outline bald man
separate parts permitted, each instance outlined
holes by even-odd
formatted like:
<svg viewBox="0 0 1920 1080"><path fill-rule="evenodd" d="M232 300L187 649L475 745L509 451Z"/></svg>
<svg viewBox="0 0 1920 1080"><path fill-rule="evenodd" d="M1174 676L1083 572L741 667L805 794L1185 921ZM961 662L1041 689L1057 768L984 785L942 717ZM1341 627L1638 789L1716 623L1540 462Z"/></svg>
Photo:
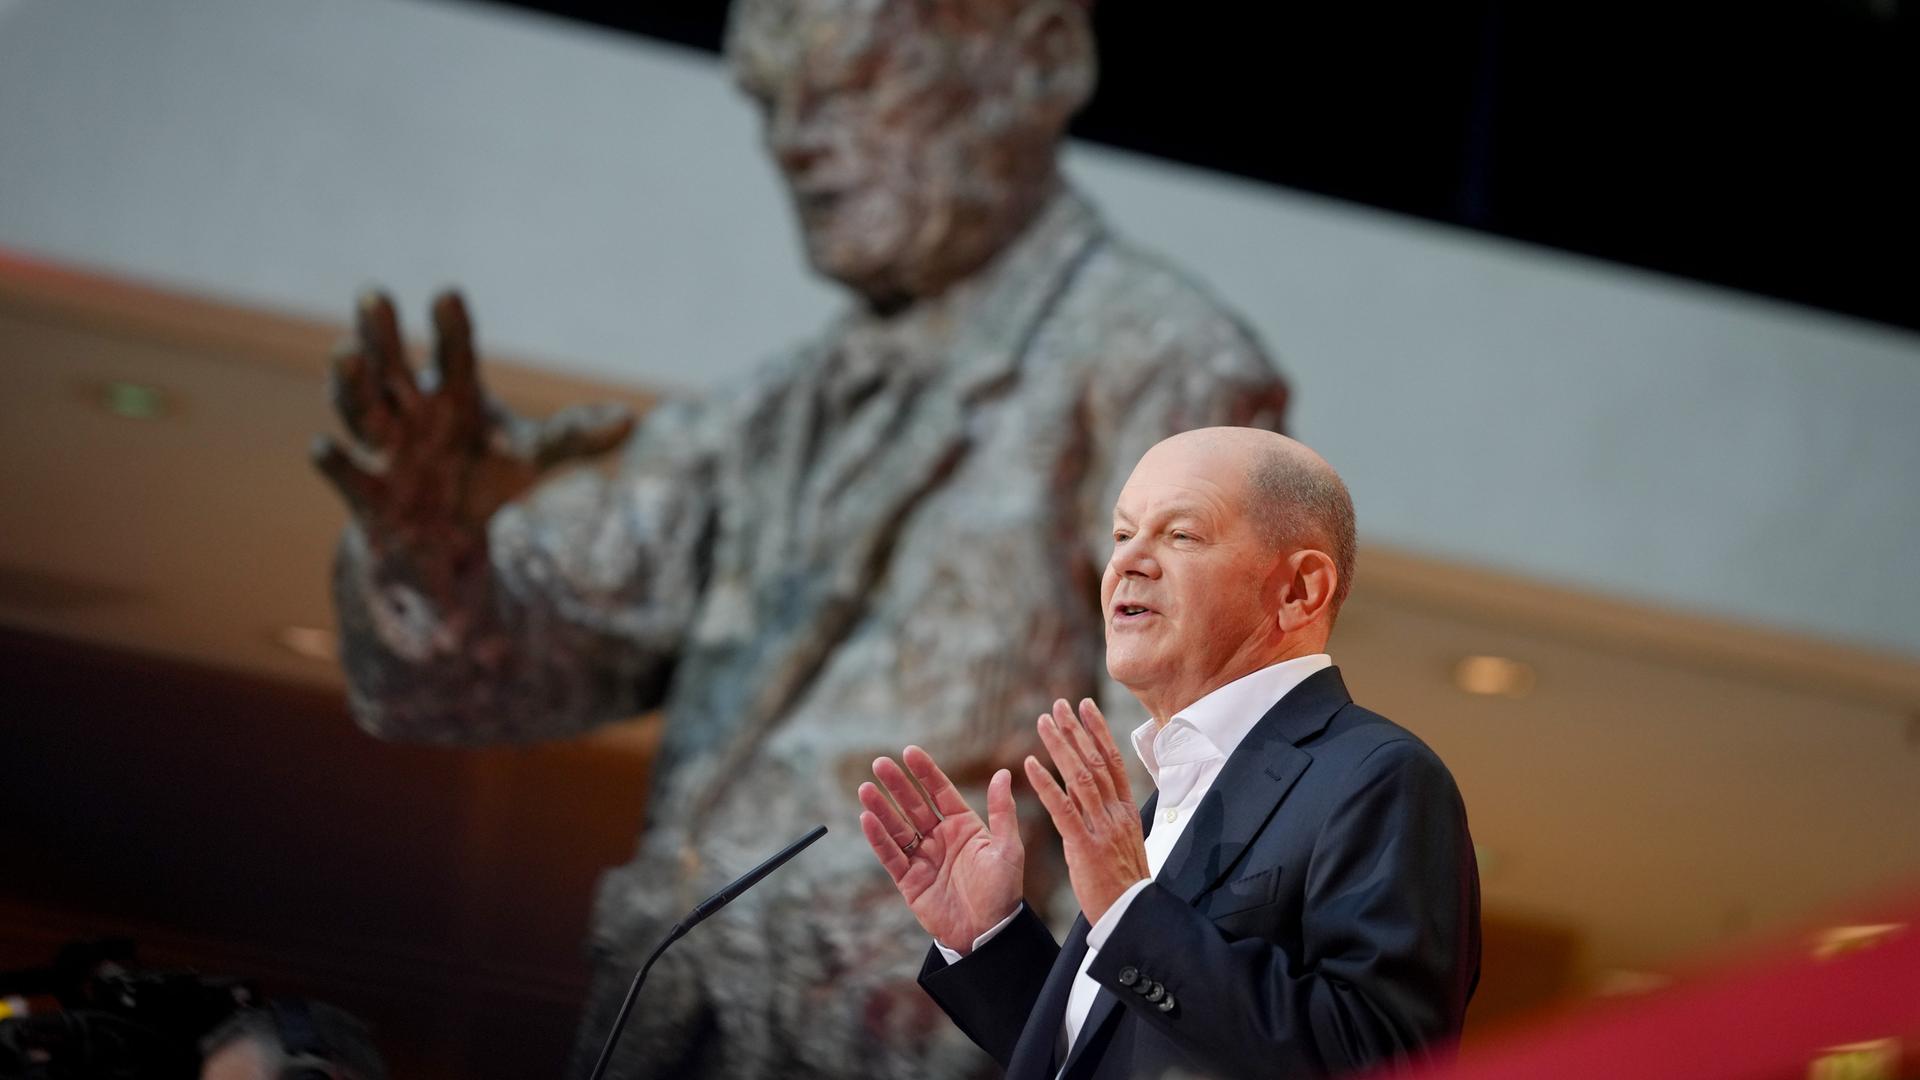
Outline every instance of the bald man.
<svg viewBox="0 0 1920 1080"><path fill-rule="evenodd" d="M1130 739L1158 791L1136 807L1120 749L1095 703L1057 701L1036 725L1058 775L1030 756L1022 770L1060 833L1080 914L1062 947L1021 898L1024 861L1009 770L991 778L984 822L920 747L873 763L878 783L859 787L863 833L922 927L935 939L919 981L962 1030L1006 1067L1008 1077L1321 1076L1428 1060L1449 1052L1477 981L1480 951L1477 871L1462 800L1444 763L1412 733L1353 703L1325 645L1355 571L1352 500L1332 467L1304 445L1268 431L1212 427L1175 436L1152 446L1134 469L1114 507L1113 548L1101 582L1108 669L1151 713Z"/></svg>

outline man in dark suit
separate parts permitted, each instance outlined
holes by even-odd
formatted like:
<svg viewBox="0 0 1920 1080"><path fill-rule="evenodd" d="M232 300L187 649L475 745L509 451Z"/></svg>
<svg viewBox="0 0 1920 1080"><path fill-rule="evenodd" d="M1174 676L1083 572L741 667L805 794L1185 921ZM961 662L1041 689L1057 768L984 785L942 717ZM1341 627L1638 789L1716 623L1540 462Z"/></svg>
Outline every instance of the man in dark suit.
<svg viewBox="0 0 1920 1080"><path fill-rule="evenodd" d="M1443 1056L1457 1036L1479 972L1478 878L1462 800L1445 765L1411 733L1353 703L1324 646L1354 571L1353 509L1342 481L1320 457L1292 439L1255 429L1210 428L1161 441L1140 460L1114 507L1114 548L1101 585L1109 670L1152 715L1131 738L1158 791L1136 808L1121 754L1097 706L1057 701L1037 726L1060 777L1030 756L1023 768L1060 834L1080 915L1062 948L1022 899L1024 860L1008 769L990 780L984 822L928 754L917 746L873 764L879 783L860 786L862 832L934 943L919 981L956 1024L1021 1080L1151 1076L1320 1076Z"/></svg>

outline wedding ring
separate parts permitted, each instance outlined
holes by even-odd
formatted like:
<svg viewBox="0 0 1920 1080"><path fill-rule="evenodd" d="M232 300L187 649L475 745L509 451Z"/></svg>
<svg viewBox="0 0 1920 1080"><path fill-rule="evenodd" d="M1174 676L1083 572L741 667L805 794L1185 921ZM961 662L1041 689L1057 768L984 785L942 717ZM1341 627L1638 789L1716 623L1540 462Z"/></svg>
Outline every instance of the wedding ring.
<svg viewBox="0 0 1920 1080"><path fill-rule="evenodd" d="M925 837L916 830L913 840L903 846L902 851L904 854L911 855L920 845Z"/></svg>

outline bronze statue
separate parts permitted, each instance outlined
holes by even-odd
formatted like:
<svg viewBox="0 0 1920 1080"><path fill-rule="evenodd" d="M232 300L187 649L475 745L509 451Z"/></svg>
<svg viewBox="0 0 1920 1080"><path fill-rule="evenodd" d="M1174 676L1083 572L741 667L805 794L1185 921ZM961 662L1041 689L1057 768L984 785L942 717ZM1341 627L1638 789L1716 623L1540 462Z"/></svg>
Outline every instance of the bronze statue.
<svg viewBox="0 0 1920 1080"><path fill-rule="evenodd" d="M1213 424L1278 427L1287 392L1275 368L1245 329L1191 282L1116 239L1056 170L1064 126L1092 91L1095 63L1086 7L1067 0L739 0L726 45L741 86L763 107L767 145L788 182L813 267L849 287L855 302L818 337L708 400L666 403L641 420L586 408L534 424L491 405L478 382L466 313L455 295L435 302L435 362L417 380L407 367L392 305L377 295L361 303L357 341L336 360L335 396L354 444L318 444L315 459L354 509L334 571L345 667L358 723L380 736L454 742L559 736L658 707L666 724L643 836L633 861L603 876L591 930L596 974L573 1065L584 1073L643 954L694 901L818 821L836 832L671 950L654 969L612 1071L619 1076L952 1077L991 1073L991 1064L939 1015L914 982L925 941L862 845L853 792L876 756L917 741L971 784L1031 750L1031 713L1045 702L1095 693L1124 721L1139 708L1104 680L1096 583L1110 545L1110 505L1136 458L1168 433ZM620 470L542 477L552 467L626 441Z"/></svg>

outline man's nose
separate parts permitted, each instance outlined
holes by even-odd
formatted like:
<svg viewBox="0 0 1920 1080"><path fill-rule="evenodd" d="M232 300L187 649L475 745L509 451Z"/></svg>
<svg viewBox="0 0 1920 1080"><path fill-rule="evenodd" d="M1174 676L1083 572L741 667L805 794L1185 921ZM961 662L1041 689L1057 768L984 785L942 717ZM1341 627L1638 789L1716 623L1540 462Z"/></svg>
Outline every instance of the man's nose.
<svg viewBox="0 0 1920 1080"><path fill-rule="evenodd" d="M1148 545L1139 538L1116 544L1111 560L1112 568L1123 577L1157 578L1159 574L1158 562L1153 557Z"/></svg>

